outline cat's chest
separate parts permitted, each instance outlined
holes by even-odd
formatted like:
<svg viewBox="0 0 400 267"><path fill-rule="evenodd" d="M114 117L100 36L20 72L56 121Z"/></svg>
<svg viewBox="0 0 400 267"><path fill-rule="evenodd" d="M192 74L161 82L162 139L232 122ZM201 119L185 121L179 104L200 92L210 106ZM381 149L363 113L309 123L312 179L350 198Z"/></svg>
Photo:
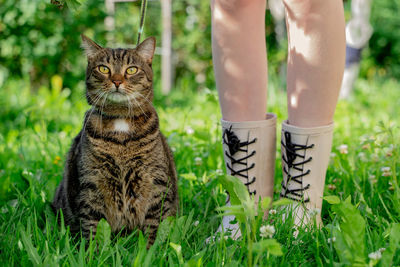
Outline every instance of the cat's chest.
<svg viewBox="0 0 400 267"><path fill-rule="evenodd" d="M140 169L133 165L128 165L124 166L109 166L109 168L115 168L116 170L113 174L104 172L102 176L98 181L101 189L101 193L104 198L105 216L114 230L118 230L124 227L131 228L142 224L144 220L148 201L151 197L151 189L152 183L148 176L140 171Z"/></svg>
<svg viewBox="0 0 400 267"><path fill-rule="evenodd" d="M114 132L119 133L129 133L132 129L131 125L130 124L127 120L123 119L116 119L112 121L110 127Z"/></svg>

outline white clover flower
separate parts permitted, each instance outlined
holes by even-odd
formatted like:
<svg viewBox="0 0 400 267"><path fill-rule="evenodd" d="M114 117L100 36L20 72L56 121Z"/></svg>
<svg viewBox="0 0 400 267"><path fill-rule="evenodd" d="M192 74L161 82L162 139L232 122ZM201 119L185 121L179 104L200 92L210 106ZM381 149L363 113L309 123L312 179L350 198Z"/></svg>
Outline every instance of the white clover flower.
<svg viewBox="0 0 400 267"><path fill-rule="evenodd" d="M388 148L385 149L385 155L388 157L394 156L393 155L394 148L392 143Z"/></svg>
<svg viewBox="0 0 400 267"><path fill-rule="evenodd" d="M192 135L194 133L194 129L189 126L188 125L185 129L186 133L190 135Z"/></svg>
<svg viewBox="0 0 400 267"><path fill-rule="evenodd" d="M195 161L195 165L199 166L202 165L202 158L201 157L197 157L193 160Z"/></svg>
<svg viewBox="0 0 400 267"><path fill-rule="evenodd" d="M263 225L262 227L261 225L260 232L260 236L265 238L269 238L273 236L275 233L275 227L271 225Z"/></svg>
<svg viewBox="0 0 400 267"><path fill-rule="evenodd" d="M348 154L348 146L345 144L343 144L338 147L340 153L343 154Z"/></svg>
<svg viewBox="0 0 400 267"><path fill-rule="evenodd" d="M0 211L0 212L4 214L8 212L8 208L5 206L3 206Z"/></svg>
<svg viewBox="0 0 400 267"><path fill-rule="evenodd" d="M197 83L204 83L206 81L206 77L204 73L201 73L197 74L195 78Z"/></svg>
<svg viewBox="0 0 400 267"><path fill-rule="evenodd" d="M329 244L334 243L336 241L336 237L331 237L333 238L328 238L327 241Z"/></svg>
<svg viewBox="0 0 400 267"><path fill-rule="evenodd" d="M367 150L371 148L371 147L370 143L367 143L363 145L362 148L362 149Z"/></svg>
<svg viewBox="0 0 400 267"><path fill-rule="evenodd" d="M366 154L364 152L360 152L359 154L358 152L358 156L362 162L366 162L367 160Z"/></svg>
<svg viewBox="0 0 400 267"><path fill-rule="evenodd" d="M382 254L379 250L374 252L373 252L369 254L368 255L369 258L373 260L377 260L381 259L382 255Z"/></svg>
<svg viewBox="0 0 400 267"><path fill-rule="evenodd" d="M336 190L337 187L333 184L328 184L328 189L331 190Z"/></svg>
<svg viewBox="0 0 400 267"><path fill-rule="evenodd" d="M223 173L224 172L220 169L218 169L215 171L217 175L222 175Z"/></svg>
<svg viewBox="0 0 400 267"><path fill-rule="evenodd" d="M293 240L292 243L293 245L297 245L304 244L304 241L302 240ZM297 238L297 236L294 237Z"/></svg>
<svg viewBox="0 0 400 267"><path fill-rule="evenodd" d="M375 162L379 162L380 158L379 160L379 157L377 153L373 153L371 157L374 163Z"/></svg>
<svg viewBox="0 0 400 267"><path fill-rule="evenodd" d="M278 212L274 209L270 209L272 210L269 210L269 214L272 215L274 215Z"/></svg>
<svg viewBox="0 0 400 267"><path fill-rule="evenodd" d="M199 221L198 220L193 223L196 228L199 224Z"/></svg>
<svg viewBox="0 0 400 267"><path fill-rule="evenodd" d="M23 245L21 241L22 240L18 240L18 244L17 242L18 246L18 248L21 250L23 250Z"/></svg>
<svg viewBox="0 0 400 267"><path fill-rule="evenodd" d="M387 177L391 176L392 175L391 168L389 167L383 167L381 168L382 174L382 176Z"/></svg>
<svg viewBox="0 0 400 267"><path fill-rule="evenodd" d="M382 253L383 252L387 249L385 248L379 248L378 251Z"/></svg>
<svg viewBox="0 0 400 267"><path fill-rule="evenodd" d="M331 154L330 152L330 158L332 158L336 157L336 153L332 152Z"/></svg>
<svg viewBox="0 0 400 267"><path fill-rule="evenodd" d="M175 147L171 147L172 152L176 152L176 148Z"/></svg>
<svg viewBox="0 0 400 267"><path fill-rule="evenodd" d="M317 208L313 209L309 209L308 212L308 213L310 217L314 217L321 213L321 210Z"/></svg>

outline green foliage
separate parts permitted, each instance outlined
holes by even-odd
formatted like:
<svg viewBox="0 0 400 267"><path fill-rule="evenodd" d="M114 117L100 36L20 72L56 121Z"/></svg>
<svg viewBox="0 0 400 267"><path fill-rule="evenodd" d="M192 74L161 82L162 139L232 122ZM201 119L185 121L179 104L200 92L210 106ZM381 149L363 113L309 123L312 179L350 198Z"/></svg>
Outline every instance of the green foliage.
<svg viewBox="0 0 400 267"><path fill-rule="evenodd" d="M104 20L106 16L104 2L93 0L58 0L63 9L45 0L33 1L21 0L2 0L0 10L0 85L9 77L29 77L36 87L47 84L52 76L59 75L63 78L64 87L71 88L73 92L77 84L83 80L84 74L85 59L80 48L80 34L84 33L101 44L113 47L124 46L133 47L136 42L139 20L140 1L116 4L115 16L115 31L107 34L105 29ZM172 32L174 71L173 75L176 88L190 86L191 90L210 88L214 88L211 55L211 14L209 1L182 0L184 1L172 1ZM267 11L266 20L266 36L271 73L280 72L281 63L285 61L288 48L277 43L271 14ZM161 5L159 1L150 1L148 5L147 17L144 31L146 36L155 35L161 47ZM160 59L158 54L155 59L155 73L160 73L159 63ZM156 80L156 89L161 85ZM107 44L107 40L114 40Z"/></svg>
<svg viewBox="0 0 400 267"><path fill-rule="evenodd" d="M382 76L387 75L394 77L400 77L400 64L397 56L400 54L400 32L396 29L400 29L400 18L398 15L400 12L400 2L393 0L381 0L379 1L372 1L371 14L371 23L374 31L369 43L369 47L364 55L365 60L362 66L362 74L370 78L371 78L377 73Z"/></svg>
<svg viewBox="0 0 400 267"><path fill-rule="evenodd" d="M3 0L0 5L0 70L3 76L28 76L37 85L47 81L55 74L62 75L66 87L73 88L78 82L83 80L84 74L85 59L80 48L80 33L86 33L92 36L93 31L97 33L96 39L101 43L104 39L104 31L103 22L105 17L104 4L94 0L89 0L76 12L72 12L68 9L59 9L46 0L35 1L21 0L17 1L9 0ZM74 2L69 0L68 4ZM2 82L0 78L0 86Z"/></svg>
<svg viewBox="0 0 400 267"><path fill-rule="evenodd" d="M399 249L400 245L400 224L398 223L394 223L396 224L391 224L389 231L387 231L389 238L389 246L384 252L382 256L382 263L381 261L382 266L393 266L394 264L394 257L397 250Z"/></svg>
<svg viewBox="0 0 400 267"><path fill-rule="evenodd" d="M216 92L208 90L193 94L189 85L182 88L184 95L177 90L167 97L156 96L155 102L162 128L173 150L179 175L180 210L178 215L162 222L154 246L146 250L146 235L137 231L128 236L110 234L109 225L104 221L100 223L95 241L87 242L79 236L73 237L64 225L59 226L50 206L56 186L61 179L64 159L72 139L80 130L84 113L88 107L85 101L83 88L78 86L74 95L67 89L63 89L61 76L54 76L50 79L51 88L41 87L35 92L31 90L29 81L10 79L0 91L0 266L60 265L83 266L103 265L112 266L152 266L156 265L213 266L229 265L234 266L252 265L269 266L308 265L331 266L366 265L395 266L400 264L399 228L400 212L398 179L400 152L400 134L396 118L400 117L400 98L399 83L392 79L370 82L363 80L357 81L354 99L339 102L335 120L336 125L332 156L327 175L324 203L322 215L325 228L298 229L298 235L294 236L295 229L290 222L282 222L283 212L277 207L289 204L286 200L278 200L281 180L281 165L277 159L274 200L262 199L259 211L253 210L254 204L241 183L231 177L220 176L223 168L219 111ZM245 236L237 241L218 234L213 242L206 243L207 238L214 236L220 223L217 207L224 206L226 197L224 188L230 191L233 209L227 212L236 212ZM277 112L279 121L286 119L285 94L277 89L280 84L271 84L269 109ZM276 231L272 238L260 238L260 228L265 225L274 226ZM265 220L261 217L262 211L269 208L275 211ZM347 144L347 154L339 149L340 144Z"/></svg>
<svg viewBox="0 0 400 267"><path fill-rule="evenodd" d="M341 262L349 266L365 266L366 262L365 257L366 257L365 248L365 221L356 207L351 204L351 200L349 197L346 201L336 204L332 208L340 221L336 228L334 228L332 234L336 241L334 242L334 246L340 258Z"/></svg>
<svg viewBox="0 0 400 267"><path fill-rule="evenodd" d="M104 1L59 0L70 8L59 9L48 1L2 0L0 6L0 174L0 266L29 266L33 265L56 266L164 266L168 265L199 266L241 266L245 265L276 266L331 266L366 265L395 266L400 264L400 191L398 181L400 150L398 121L400 101L399 82L393 79L376 79L375 73L398 75L399 63L395 60L399 52L398 19L399 3L389 0L373 1L372 21L375 31L364 57L361 74L370 79L357 81L354 98L339 103L335 119L336 126L332 157L328 171L322 216L325 228L298 229L298 235L294 236L295 229L290 222L282 222L283 211L274 208L291 203L279 199L281 172L279 159L276 164L275 201L267 198L262 200L258 210L254 210L254 203L241 183L231 177L220 175L223 170L219 110L212 72L209 1L182 0L173 2L173 43L175 66L175 91L167 97L156 96L155 101L162 127L173 150L179 175L180 212L175 218L169 218L161 223L155 243L148 251L146 236L138 230L128 236L113 235L106 220L99 223L95 240L88 242L79 236L73 237L62 222L60 227L50 207L56 185L61 179L64 158L71 141L81 128L84 111L88 108L84 98L83 82L85 61L80 49L79 33L85 33L105 46L107 34L104 29ZM117 4L112 46L135 44L139 22L139 2ZM235 214L245 235L239 240L225 239L219 233L213 242L206 242L215 232L221 221L216 208L224 206L226 197L224 189L230 191L233 207L219 210ZM271 73L276 73L286 56L286 49L276 44L271 16L267 13L266 30ZM287 117L285 95L278 89L283 87L272 74L270 81L269 110L277 113L280 121ZM161 45L161 7L159 1L149 1L145 35L155 35ZM260 238L260 227L267 224L276 228L273 238ZM156 89L160 88L160 59L158 55L154 61ZM275 210L265 221L261 215L267 208ZM338 147L342 144L348 145L348 152L343 154Z"/></svg>
<svg viewBox="0 0 400 267"><path fill-rule="evenodd" d="M258 264L258 260L262 254L266 252L272 255L279 256L283 255L280 245L275 239L268 239L264 240L257 237L264 214L271 206L271 202L270 198L265 198L260 201L259 205L256 205L255 199L250 197L247 189L241 181L233 176L226 175L222 175L217 178L229 194L230 198L231 206L224 206L217 209L220 211L225 211L220 216L229 215L234 215L241 227L241 233L243 238L247 241L248 253L248 265L251 266ZM253 262L253 253L255 254L257 260Z"/></svg>

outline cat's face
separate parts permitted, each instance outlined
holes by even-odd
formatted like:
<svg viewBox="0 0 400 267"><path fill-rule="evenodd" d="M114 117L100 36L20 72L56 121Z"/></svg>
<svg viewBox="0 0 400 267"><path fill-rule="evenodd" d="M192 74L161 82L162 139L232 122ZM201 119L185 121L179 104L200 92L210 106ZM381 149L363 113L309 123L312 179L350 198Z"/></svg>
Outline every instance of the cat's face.
<svg viewBox="0 0 400 267"><path fill-rule="evenodd" d="M155 37L149 37L134 49L119 49L103 48L82 34L82 46L86 53L88 60L88 65L86 73L86 85L87 89L86 94L89 103L101 110L113 109L118 108L133 109L149 104L153 98L152 83L152 78L153 74L151 66L155 48Z"/></svg>

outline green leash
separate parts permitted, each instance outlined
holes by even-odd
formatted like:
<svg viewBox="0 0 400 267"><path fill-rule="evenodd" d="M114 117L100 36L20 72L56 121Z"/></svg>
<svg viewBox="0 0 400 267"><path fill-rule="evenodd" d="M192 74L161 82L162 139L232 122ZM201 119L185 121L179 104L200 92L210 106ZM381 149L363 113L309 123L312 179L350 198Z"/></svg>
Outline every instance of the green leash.
<svg viewBox="0 0 400 267"><path fill-rule="evenodd" d="M137 45L139 45L144 26L146 10L147 10L147 0L142 0L141 5L140 14L141 12L140 23L138 34Z"/></svg>

